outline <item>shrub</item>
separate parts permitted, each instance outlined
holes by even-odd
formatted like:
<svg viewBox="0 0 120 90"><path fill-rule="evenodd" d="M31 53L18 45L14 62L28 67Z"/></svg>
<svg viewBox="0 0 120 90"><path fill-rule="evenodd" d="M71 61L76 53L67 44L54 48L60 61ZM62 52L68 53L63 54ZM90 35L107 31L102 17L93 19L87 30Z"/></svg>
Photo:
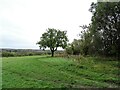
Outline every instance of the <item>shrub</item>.
<svg viewBox="0 0 120 90"><path fill-rule="evenodd" d="M2 52L2 57L12 57L16 56L14 52Z"/></svg>

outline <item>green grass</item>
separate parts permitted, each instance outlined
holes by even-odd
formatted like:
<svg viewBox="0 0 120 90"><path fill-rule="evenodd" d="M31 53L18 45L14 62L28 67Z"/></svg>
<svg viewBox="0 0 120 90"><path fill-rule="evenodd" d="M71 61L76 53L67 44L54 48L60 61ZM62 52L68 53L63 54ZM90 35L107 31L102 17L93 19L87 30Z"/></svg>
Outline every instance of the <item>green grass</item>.
<svg viewBox="0 0 120 90"><path fill-rule="evenodd" d="M95 58L91 57L81 58L79 61L79 63L73 60L72 58L70 59L58 57L52 57L54 58L47 56L26 56L24 57L15 57L3 58L2 66L3 73L2 80L3 80L2 84L3 88L72 88L89 88L93 87L102 88L100 87L117 88L119 85L120 87L120 80L118 80L119 77L118 72L120 72L118 65L118 61L114 61L107 59L108 60L103 60L99 58Z"/></svg>

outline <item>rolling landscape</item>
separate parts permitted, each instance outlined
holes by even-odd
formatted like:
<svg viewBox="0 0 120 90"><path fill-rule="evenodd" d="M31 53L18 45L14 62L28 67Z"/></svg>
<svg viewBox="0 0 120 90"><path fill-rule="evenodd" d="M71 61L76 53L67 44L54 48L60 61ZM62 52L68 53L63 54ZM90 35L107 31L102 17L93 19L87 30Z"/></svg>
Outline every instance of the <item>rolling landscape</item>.
<svg viewBox="0 0 120 90"><path fill-rule="evenodd" d="M120 70L118 67L118 61L116 61L113 59L107 59L91 57L80 57L80 59L79 63L72 58L73 57L69 58L55 57L53 58L49 56L43 56L33 56L15 57L3 58L3 65L2 69L3 75L2 87L5 88L118 88L120 82L118 79L119 77L118 72L120 72Z"/></svg>
<svg viewBox="0 0 120 90"><path fill-rule="evenodd" d="M0 29L1 31L0 36L3 38L0 38L0 57L0 89L5 90L27 90L51 89L61 89L72 90L76 89L81 90L89 90L97 89L105 90L103 89L112 90L120 90L120 0L114 2L110 0L91 0L93 1L87 0L83 1L77 0L64 0L66 1L58 0L59 1L53 0L7 0L1 1L0 2Z"/></svg>

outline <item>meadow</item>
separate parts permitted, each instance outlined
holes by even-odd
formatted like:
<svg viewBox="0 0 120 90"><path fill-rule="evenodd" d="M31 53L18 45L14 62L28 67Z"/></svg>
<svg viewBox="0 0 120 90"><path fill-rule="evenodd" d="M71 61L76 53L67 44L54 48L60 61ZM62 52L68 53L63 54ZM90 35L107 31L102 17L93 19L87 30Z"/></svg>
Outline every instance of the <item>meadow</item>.
<svg viewBox="0 0 120 90"><path fill-rule="evenodd" d="M106 59L95 57L83 57L78 60L76 60L73 58L54 57L46 56L23 56L21 57L4 57L2 60L2 68L3 72L2 81L2 88L105 88L103 87L110 88L118 88L120 85L119 74L120 70L119 68L119 64L117 60L109 59L111 58Z"/></svg>

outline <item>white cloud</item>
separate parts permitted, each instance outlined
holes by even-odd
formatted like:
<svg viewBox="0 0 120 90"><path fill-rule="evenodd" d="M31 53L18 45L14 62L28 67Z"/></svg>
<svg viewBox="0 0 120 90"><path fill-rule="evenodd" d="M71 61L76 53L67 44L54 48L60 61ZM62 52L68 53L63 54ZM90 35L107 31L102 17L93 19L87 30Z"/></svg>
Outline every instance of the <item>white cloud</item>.
<svg viewBox="0 0 120 90"><path fill-rule="evenodd" d="M47 28L54 28L63 30L67 30L69 39L70 39L71 42L74 38L78 38L77 35L80 31L79 25L88 24L90 23L91 18L91 14L88 10L92 1L96 2L96 0L53 0L1 0L0 3L0 33L1 31L0 35L2 38L2 44L0 47L22 48L40 48L34 44L38 41L41 35L41 34L45 32ZM10 44L5 44L8 43ZM16 41L16 45L15 43Z"/></svg>

